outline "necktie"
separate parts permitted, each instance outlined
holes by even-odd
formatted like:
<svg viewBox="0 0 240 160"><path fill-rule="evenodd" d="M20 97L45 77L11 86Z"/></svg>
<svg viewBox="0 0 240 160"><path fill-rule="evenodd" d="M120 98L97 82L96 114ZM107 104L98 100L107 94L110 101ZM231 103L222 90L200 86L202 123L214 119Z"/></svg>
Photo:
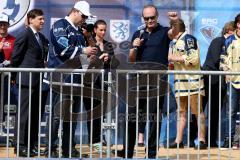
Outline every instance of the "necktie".
<svg viewBox="0 0 240 160"><path fill-rule="evenodd" d="M42 44L38 33L35 33L35 36L41 48L42 48Z"/></svg>
<svg viewBox="0 0 240 160"><path fill-rule="evenodd" d="M42 51L42 57L44 60L44 56L43 47L40 37L38 33L35 33L35 36Z"/></svg>

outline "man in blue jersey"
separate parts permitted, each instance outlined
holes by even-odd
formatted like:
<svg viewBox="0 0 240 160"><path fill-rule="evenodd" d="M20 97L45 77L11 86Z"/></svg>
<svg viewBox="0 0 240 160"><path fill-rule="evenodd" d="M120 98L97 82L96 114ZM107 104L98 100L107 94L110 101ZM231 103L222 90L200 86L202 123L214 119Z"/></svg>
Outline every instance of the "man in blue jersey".
<svg viewBox="0 0 240 160"><path fill-rule="evenodd" d="M70 89L72 85L76 89L81 90L81 74L64 74L62 79L60 73L54 73L48 77L53 83L53 88L52 97L50 101L52 101L52 119L47 123L51 122L51 132L49 131L50 127L47 127L47 142L46 157L59 157L60 153L57 153L57 146L56 142L58 137L58 129L62 119L63 123L62 124L62 157L76 157L87 156L85 155L80 155L78 151L74 148L76 144L74 139L75 135L76 126L77 126L76 118L71 119L70 113L79 113L81 103L80 96L71 96ZM66 17L57 21L54 23L50 32L50 36L51 42L49 55L48 66L50 68L68 68L70 69L83 68L83 64L81 57L86 58L96 55L97 47L87 47L85 41L84 37L82 33L79 28L91 14L90 11L90 5L85 1L78 1L74 6ZM60 85L54 84L54 82L64 82ZM64 89L60 91L61 85ZM59 114L61 111L63 114ZM60 120L60 115L62 117ZM51 140L48 138L51 137Z"/></svg>

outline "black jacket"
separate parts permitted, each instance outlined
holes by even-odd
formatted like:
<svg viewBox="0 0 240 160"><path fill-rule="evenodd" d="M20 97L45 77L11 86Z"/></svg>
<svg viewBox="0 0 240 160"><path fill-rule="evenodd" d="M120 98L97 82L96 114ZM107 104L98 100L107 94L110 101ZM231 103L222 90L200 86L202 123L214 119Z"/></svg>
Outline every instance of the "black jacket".
<svg viewBox="0 0 240 160"><path fill-rule="evenodd" d="M219 71L220 60L220 56L224 49L225 43L225 38L223 37L218 37L214 39L213 39L208 49L207 56L203 66L203 70L214 71ZM212 84L216 84L219 80L219 77L217 76L212 76Z"/></svg>
<svg viewBox="0 0 240 160"><path fill-rule="evenodd" d="M39 33L39 36L42 43L42 46L40 46L31 28L29 27L16 37L16 40L14 44L14 50L11 58L13 67L22 68L44 68L44 61L46 58L47 51L48 45L48 41L43 34ZM21 79L21 85L28 86L29 86L29 72L22 72ZM38 84L40 80L39 77L39 73L32 73L32 86L34 86ZM19 83L18 78L19 80L19 73L17 73L17 83Z"/></svg>

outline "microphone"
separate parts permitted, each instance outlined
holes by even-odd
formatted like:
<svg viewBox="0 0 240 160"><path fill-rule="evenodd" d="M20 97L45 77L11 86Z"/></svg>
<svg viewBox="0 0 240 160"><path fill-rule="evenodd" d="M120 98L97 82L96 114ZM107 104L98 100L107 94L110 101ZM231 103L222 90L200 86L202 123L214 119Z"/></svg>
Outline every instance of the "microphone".
<svg viewBox="0 0 240 160"><path fill-rule="evenodd" d="M138 30L142 30L147 27L146 26L145 24L144 24L141 25L137 27Z"/></svg>
<svg viewBox="0 0 240 160"><path fill-rule="evenodd" d="M144 31L142 28L140 31L139 37L137 37L141 39L142 35L143 35ZM135 52L137 53L138 51L138 47L134 47Z"/></svg>
<svg viewBox="0 0 240 160"><path fill-rule="evenodd" d="M144 32L144 30L142 28L140 31L139 37L141 40L142 35Z"/></svg>

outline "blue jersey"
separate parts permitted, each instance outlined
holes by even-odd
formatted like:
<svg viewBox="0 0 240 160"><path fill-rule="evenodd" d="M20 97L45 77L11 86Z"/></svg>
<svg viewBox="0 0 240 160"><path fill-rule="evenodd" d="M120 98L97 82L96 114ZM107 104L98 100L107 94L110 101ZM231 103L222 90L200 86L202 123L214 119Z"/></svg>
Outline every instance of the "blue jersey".
<svg viewBox="0 0 240 160"><path fill-rule="evenodd" d="M51 41L49 54L48 67L50 68L54 68L58 67L63 64L66 60L72 59L78 56L82 53L82 48L86 46L85 42L84 37L80 31L75 29L66 19L60 19L54 23L50 32L50 39Z"/></svg>
<svg viewBox="0 0 240 160"><path fill-rule="evenodd" d="M82 54L82 49L87 46L86 45L84 37L82 33L77 29L68 21L66 16L66 18L65 19L61 19L57 21L54 23L50 32L50 38L51 42L49 52L48 63L48 67L51 68L58 68L77 69L81 69L82 67L80 60L80 54ZM63 78L63 82L65 83L69 83L70 86L71 84L71 78L70 74L64 74ZM77 84L81 83L81 78L80 74L74 74L73 78L73 82ZM53 82L60 82L60 74L58 73L54 73L52 79L53 77ZM49 76L48 79L50 78Z"/></svg>

